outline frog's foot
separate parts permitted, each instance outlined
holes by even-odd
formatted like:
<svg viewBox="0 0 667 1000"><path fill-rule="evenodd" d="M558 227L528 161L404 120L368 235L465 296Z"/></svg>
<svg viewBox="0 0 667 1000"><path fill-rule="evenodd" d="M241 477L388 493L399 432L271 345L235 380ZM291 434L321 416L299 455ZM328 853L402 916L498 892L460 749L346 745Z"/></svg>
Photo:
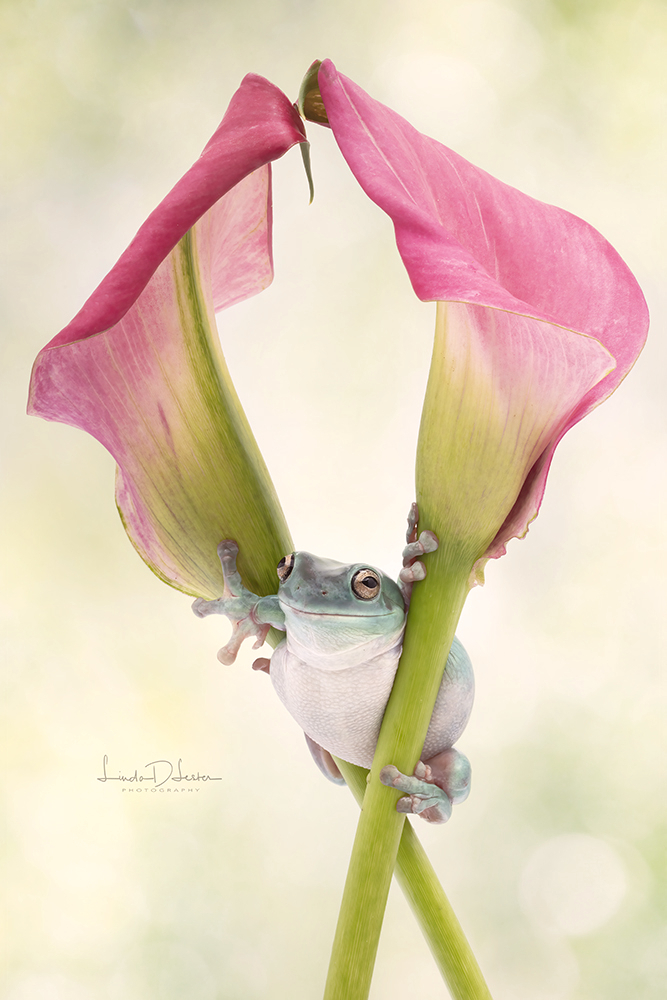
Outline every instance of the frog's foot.
<svg viewBox="0 0 667 1000"><path fill-rule="evenodd" d="M218 653L218 660L227 665L233 663L244 640L249 637L255 637L254 649L260 648L265 641L271 626L259 620L255 614L260 598L246 589L243 584L236 566L236 558L238 554L238 545L232 540L224 540L219 545L217 550L222 566L224 582L223 597L209 601L199 598L194 601L191 609L199 618L212 614L221 614L227 617L232 624L232 635L228 643Z"/></svg>
<svg viewBox="0 0 667 1000"><path fill-rule="evenodd" d="M256 671L263 671L270 675L270 658L261 657L254 660L252 664L252 669Z"/></svg>
<svg viewBox="0 0 667 1000"><path fill-rule="evenodd" d="M407 609L409 605L413 583L423 580L426 576L426 567L422 562L418 561L420 556L433 552L438 548L438 540L433 532L426 530L418 534L419 513L417 504L413 502L408 518L408 529L406 535L406 545L403 551L403 567L399 574L399 583Z"/></svg>
<svg viewBox="0 0 667 1000"><path fill-rule="evenodd" d="M404 813L415 813L431 823L445 823L451 815L452 804L462 802L469 795L471 770L468 758L451 748L425 762L419 761L412 776L405 775L392 764L383 768L380 774L381 783L406 793L397 803L397 811Z"/></svg>
<svg viewBox="0 0 667 1000"><path fill-rule="evenodd" d="M398 800L396 807L397 812L418 814L431 823L445 823L451 815L452 803L445 791L432 781L430 768L419 760L412 777L402 773L393 765L385 766L380 773L380 779L383 784L398 789L406 794Z"/></svg>
<svg viewBox="0 0 667 1000"><path fill-rule="evenodd" d="M331 753L321 746L305 733L304 734L305 738L313 759L324 776L334 783L344 785L345 781Z"/></svg>

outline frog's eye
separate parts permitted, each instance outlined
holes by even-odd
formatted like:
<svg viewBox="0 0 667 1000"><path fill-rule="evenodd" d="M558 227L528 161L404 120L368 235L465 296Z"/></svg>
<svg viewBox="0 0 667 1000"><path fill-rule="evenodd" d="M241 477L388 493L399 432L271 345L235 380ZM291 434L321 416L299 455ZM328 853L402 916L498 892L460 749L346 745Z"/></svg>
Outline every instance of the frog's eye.
<svg viewBox="0 0 667 1000"><path fill-rule="evenodd" d="M294 565L294 561L295 553L291 553L281 559L277 566L277 574L281 583L284 583L291 573Z"/></svg>
<svg viewBox="0 0 667 1000"><path fill-rule="evenodd" d="M379 594L381 586L380 578L374 570L366 568L358 571L353 577L351 583L352 590L355 596L362 600L371 600Z"/></svg>

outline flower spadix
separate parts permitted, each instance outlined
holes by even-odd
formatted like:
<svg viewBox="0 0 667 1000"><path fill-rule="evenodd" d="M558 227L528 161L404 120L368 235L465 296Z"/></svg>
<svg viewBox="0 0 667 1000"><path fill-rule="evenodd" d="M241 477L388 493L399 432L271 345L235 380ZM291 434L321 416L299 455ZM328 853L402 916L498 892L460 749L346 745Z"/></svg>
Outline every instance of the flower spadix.
<svg viewBox="0 0 667 1000"><path fill-rule="evenodd" d="M223 586L216 546L223 537L238 540L244 581L260 595L275 589L275 564L293 546L267 471L229 377L215 328L215 313L264 289L272 280L270 162L306 139L302 122L286 96L263 77L246 75L222 122L201 155L142 226L131 244L70 324L41 351L34 365L28 412L88 430L110 451L117 463L116 500L125 528L142 558L167 584L201 597L217 597Z"/></svg>
<svg viewBox="0 0 667 1000"><path fill-rule="evenodd" d="M424 521L440 537L440 558L476 567L478 574L486 559L501 556L510 537L523 536L539 509L553 452L564 433L614 390L637 358L645 339L649 319L642 292L624 262L596 230L572 214L538 201L497 180L441 144L415 130L405 119L375 100L327 62L310 68L309 87L313 92L315 72L327 121L347 162L366 193L392 218L400 253L418 298L438 302L435 343L419 438L417 461L417 494Z"/></svg>

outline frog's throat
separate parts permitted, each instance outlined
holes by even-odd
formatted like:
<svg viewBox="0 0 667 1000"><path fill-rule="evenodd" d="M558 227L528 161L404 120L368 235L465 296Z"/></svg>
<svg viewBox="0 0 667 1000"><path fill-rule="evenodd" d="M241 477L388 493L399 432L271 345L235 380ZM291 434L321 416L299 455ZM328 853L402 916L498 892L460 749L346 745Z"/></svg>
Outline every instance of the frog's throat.
<svg viewBox="0 0 667 1000"><path fill-rule="evenodd" d="M405 624L404 620L393 627L387 627L388 617L384 615L375 618L356 616L350 618L329 616L324 623L318 616L299 617L288 613L286 620L286 646L297 659L310 666L329 671L338 671L373 661L379 656L384 656L393 650L396 663L400 654Z"/></svg>
<svg viewBox="0 0 667 1000"><path fill-rule="evenodd" d="M290 656L303 665L306 670L319 670L327 673L351 670L364 665L371 670L376 667L386 670L395 671L400 655L402 644L402 629L397 636L376 636L339 650L333 648L317 647L299 642L298 638L288 632L285 645Z"/></svg>

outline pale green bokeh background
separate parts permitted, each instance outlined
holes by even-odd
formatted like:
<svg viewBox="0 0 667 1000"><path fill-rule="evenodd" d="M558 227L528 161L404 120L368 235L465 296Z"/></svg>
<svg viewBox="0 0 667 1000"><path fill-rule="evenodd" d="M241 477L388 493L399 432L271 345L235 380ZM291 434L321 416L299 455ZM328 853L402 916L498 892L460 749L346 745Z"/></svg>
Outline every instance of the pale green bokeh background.
<svg viewBox="0 0 667 1000"><path fill-rule="evenodd" d="M266 677L250 671L250 650L225 669L214 658L229 628L221 619L195 620L186 597L166 588L144 567L125 538L113 504L113 461L84 433L23 416L29 369L36 351L72 317L148 213L201 151L245 71L260 72L294 96L311 59L326 57L421 128L509 183L585 217L609 238L641 280L653 315L652 340L618 395L569 434L556 456L540 518L470 597L459 630L477 668L477 704L460 746L473 759L473 793L445 829L417 825L498 1000L652 1000L664 994L666 937L664 926L664 694L661 646L664 597L664 305L659 296L662 154L660 126L666 10L661 0L505 0L209 2L4 2L0 7L3 205L2 325L4 726L7 736L1 768L6 800L3 1000L275 1000L320 996L357 813L350 794L322 780ZM328 132L310 127L317 197L311 208L297 151L275 168L275 283L267 292L219 317L225 353L299 546L342 560L364 559L396 573L412 485L414 448L432 335L434 308L416 301L396 253L390 224L351 179ZM396 890L390 900L373 989L374 1000L447 995L407 908ZM187 794L129 794L96 780L105 753L112 773L165 757L224 779Z"/></svg>

